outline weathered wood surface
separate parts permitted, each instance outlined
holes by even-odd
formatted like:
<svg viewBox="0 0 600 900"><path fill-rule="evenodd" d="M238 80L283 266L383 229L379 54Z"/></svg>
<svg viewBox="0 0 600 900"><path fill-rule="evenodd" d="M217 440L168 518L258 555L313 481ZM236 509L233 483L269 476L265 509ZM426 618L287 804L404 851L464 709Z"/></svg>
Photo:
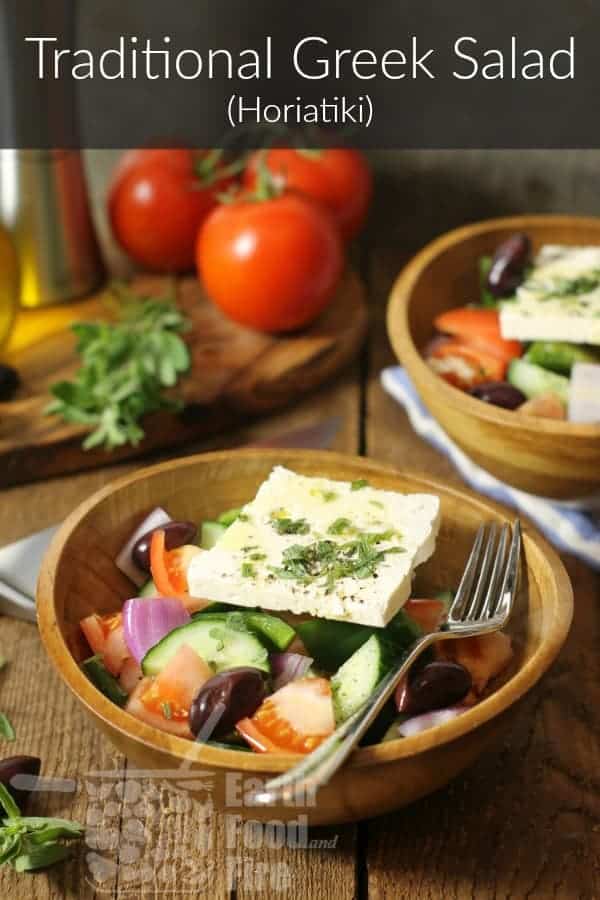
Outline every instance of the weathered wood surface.
<svg viewBox="0 0 600 900"><path fill-rule="evenodd" d="M580 563L566 559L575 590L576 611L571 635L561 657L530 699L506 741L445 790L387 818L310 835L336 842L331 848L270 850L249 848L243 834L229 851L222 818L206 830L202 810L177 811L174 798L165 792L161 814L145 812L158 804L147 791L143 809L122 817L122 810L137 803L120 803L105 812L107 826L116 820L119 846L131 848L137 825L125 824L138 817L148 827L149 867L147 882L138 891L128 888L126 861L97 891L90 879L85 853L64 867L37 876L17 876L6 868L0 869L1 900L147 897L174 896L212 900L279 898L286 900L346 900L369 897L387 900L595 900L600 897L600 671L597 658L600 635L600 578ZM374 315L371 341L358 366L293 410L227 437L232 443L302 425L336 412L345 421L334 449L365 453L397 465L458 480L450 465L412 433L403 413L382 392L376 376L391 357L381 325L387 288L408 253L445 228L486 215L518 211L600 211L600 200L591 188L600 162L600 154L487 153L377 155L384 181L371 237L378 252L368 254L369 289ZM0 649L13 661L0 676L0 707L14 719L19 739L12 745L2 745L1 753L36 752L43 756L45 773L78 779L79 788L74 800L69 795L39 798L39 811L50 809L93 824L97 803L83 785L86 772L124 766L124 761L95 731L47 664L32 626L0 619ZM79 501L126 467L120 467L3 491L0 504L0 544L62 518ZM236 885L227 882L227 856L241 859ZM209 881L203 885L185 876L190 858ZM188 855L165 868L158 860L183 848ZM214 846L202 852L210 832ZM116 836L107 829L107 843Z"/></svg>

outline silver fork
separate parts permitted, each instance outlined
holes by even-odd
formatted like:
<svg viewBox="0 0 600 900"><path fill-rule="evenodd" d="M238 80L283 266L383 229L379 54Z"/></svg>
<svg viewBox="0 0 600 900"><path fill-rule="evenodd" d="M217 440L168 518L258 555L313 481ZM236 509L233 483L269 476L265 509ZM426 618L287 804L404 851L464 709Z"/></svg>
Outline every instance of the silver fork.
<svg viewBox="0 0 600 900"><path fill-rule="evenodd" d="M509 547L510 527L504 524L498 536L497 524L480 526L453 602L450 608L445 622L438 631L424 635L417 641L406 657L384 677L367 701L328 738L291 770L267 782L263 789L254 792L245 800L248 804L269 805L281 802L293 802L296 797L303 797L328 782L356 746L410 667L425 649L437 641L486 634L503 628L511 615L517 587L521 546L521 530L518 518L513 527L512 540Z"/></svg>

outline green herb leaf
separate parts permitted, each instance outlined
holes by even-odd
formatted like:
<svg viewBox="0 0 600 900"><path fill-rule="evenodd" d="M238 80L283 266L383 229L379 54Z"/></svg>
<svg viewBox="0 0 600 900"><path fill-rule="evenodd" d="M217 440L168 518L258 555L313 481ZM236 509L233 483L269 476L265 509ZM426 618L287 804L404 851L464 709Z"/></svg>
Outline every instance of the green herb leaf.
<svg viewBox="0 0 600 900"><path fill-rule="evenodd" d="M14 729L9 719L4 713L0 712L0 735L6 740L10 742L14 741L16 736Z"/></svg>
<svg viewBox="0 0 600 900"><path fill-rule="evenodd" d="M357 491L369 486L369 482L365 479L358 479L351 482L351 491Z"/></svg>
<svg viewBox="0 0 600 900"><path fill-rule="evenodd" d="M552 281L537 283L535 280L535 273L531 280L527 282L525 286L531 290L545 290L545 293L539 298L542 300L573 296L579 296L584 295L596 290L600 287L600 270L592 270L575 278L558 278Z"/></svg>
<svg viewBox="0 0 600 900"><path fill-rule="evenodd" d="M71 849L59 843L49 843L36 847L32 847L26 852L15 857L13 863L15 870L20 873L45 868L65 859L71 855Z"/></svg>
<svg viewBox="0 0 600 900"><path fill-rule="evenodd" d="M335 535L339 535L348 534L356 531L352 523L348 518L340 517L331 524L327 530L328 534Z"/></svg>
<svg viewBox="0 0 600 900"><path fill-rule="evenodd" d="M102 447L108 450L127 444L137 445L145 434L139 422L144 415L163 409L179 410L181 403L164 394L164 388L173 388L181 374L190 368L189 350L180 335L190 324L169 298L135 297L120 288L121 301L117 322L76 323L71 327L77 338L77 351L81 357L81 366L73 381L58 382L50 388L54 399L46 408L45 413L60 415L66 421L93 429L83 442L84 450Z"/></svg>
<svg viewBox="0 0 600 900"><path fill-rule="evenodd" d="M298 534L302 535L308 533L310 529L308 524L304 518L294 520L288 517L282 516L271 516L271 524L275 531L280 535L291 534Z"/></svg>
<svg viewBox="0 0 600 900"><path fill-rule="evenodd" d="M254 577L256 573L255 568L252 564L248 562L244 562L241 567L241 573L243 577L249 578Z"/></svg>
<svg viewBox="0 0 600 900"><path fill-rule="evenodd" d="M18 833L13 833L9 834L0 835L0 865L10 862L17 856L19 855L21 848L21 835Z"/></svg>
<svg viewBox="0 0 600 900"><path fill-rule="evenodd" d="M379 533L361 533L355 539L342 543L338 543L331 540L320 540L307 545L296 544L284 550L280 567L271 567L271 572L281 578L294 580L306 585L319 580L325 587L327 592L331 592L336 582L342 578L353 577L361 579L374 576L378 566L387 554L405 552L400 546L380 549L378 545L385 541L389 541L394 535L393 530Z"/></svg>
<svg viewBox="0 0 600 900"><path fill-rule="evenodd" d="M18 806L11 794L2 782L0 782L0 803L9 819L16 819L20 818L20 811Z"/></svg>
<svg viewBox="0 0 600 900"><path fill-rule="evenodd" d="M312 489L310 493L314 496L320 496L324 502L331 502L337 498L338 494L336 491L324 489L318 489L314 488L316 489Z"/></svg>
<svg viewBox="0 0 600 900"><path fill-rule="evenodd" d="M5 786L0 782L0 804L4 809L8 818L3 818L0 822L0 865L11 862L17 872L31 871L49 866L66 858L70 853L69 848L57 842L61 839L71 840L80 838L84 832L83 826L78 823L58 818L36 817L21 816L18 806Z"/></svg>

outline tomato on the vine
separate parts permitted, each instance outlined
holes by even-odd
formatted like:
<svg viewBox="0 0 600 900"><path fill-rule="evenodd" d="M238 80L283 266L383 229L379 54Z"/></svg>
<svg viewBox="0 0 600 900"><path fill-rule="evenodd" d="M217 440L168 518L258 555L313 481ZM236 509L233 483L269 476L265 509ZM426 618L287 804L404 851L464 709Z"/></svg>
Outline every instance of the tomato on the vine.
<svg viewBox="0 0 600 900"><path fill-rule="evenodd" d="M369 167L363 155L357 151L348 149L310 149L274 148L267 151L258 151L250 158L244 174L244 187L251 188L255 187L259 166L264 163L277 184L288 190L297 191L323 204L331 213L336 221L344 239L349 240L356 236L365 221L372 193L372 179Z"/></svg>
<svg viewBox="0 0 600 900"><path fill-rule="evenodd" d="M127 152L118 166L109 192L108 209L113 232L118 242L129 256L140 265L157 272L180 272L193 269L195 244L198 230L205 218L217 204L219 195L231 185L232 177L221 163L218 151L197 151L186 149L145 149Z"/></svg>
<svg viewBox="0 0 600 900"><path fill-rule="evenodd" d="M197 246L198 272L209 297L230 318L248 327L271 333L286 332L308 325L324 310L333 296L343 271L344 257L341 237L330 215L310 199L293 193L283 193L262 199L260 191L256 196L244 196L214 210L206 220L199 234Z"/></svg>

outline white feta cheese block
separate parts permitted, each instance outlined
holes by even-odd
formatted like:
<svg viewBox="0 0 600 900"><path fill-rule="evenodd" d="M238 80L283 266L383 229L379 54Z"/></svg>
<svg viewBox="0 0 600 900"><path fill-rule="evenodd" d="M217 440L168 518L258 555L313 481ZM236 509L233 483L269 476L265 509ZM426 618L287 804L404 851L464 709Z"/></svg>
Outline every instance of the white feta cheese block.
<svg viewBox="0 0 600 900"><path fill-rule="evenodd" d="M503 302L500 312L500 327L502 336L506 339L516 339L524 341L543 340L553 340L600 345L600 247L545 245L535 259L533 268L526 280L517 290L516 299Z"/></svg>
<svg viewBox="0 0 600 900"><path fill-rule="evenodd" d="M600 365L596 364L579 362L573 366L569 388L568 417L571 422L592 424L600 423Z"/></svg>
<svg viewBox="0 0 600 900"><path fill-rule="evenodd" d="M409 597L415 567L433 555L440 519L440 498L426 494L403 494L353 483L300 475L282 467L276 467L259 489L254 500L244 507L242 516L232 524L212 549L193 557L188 572L189 592L194 596L246 607L257 607L384 627ZM347 570L358 563L359 555L364 564L352 573Z"/></svg>

